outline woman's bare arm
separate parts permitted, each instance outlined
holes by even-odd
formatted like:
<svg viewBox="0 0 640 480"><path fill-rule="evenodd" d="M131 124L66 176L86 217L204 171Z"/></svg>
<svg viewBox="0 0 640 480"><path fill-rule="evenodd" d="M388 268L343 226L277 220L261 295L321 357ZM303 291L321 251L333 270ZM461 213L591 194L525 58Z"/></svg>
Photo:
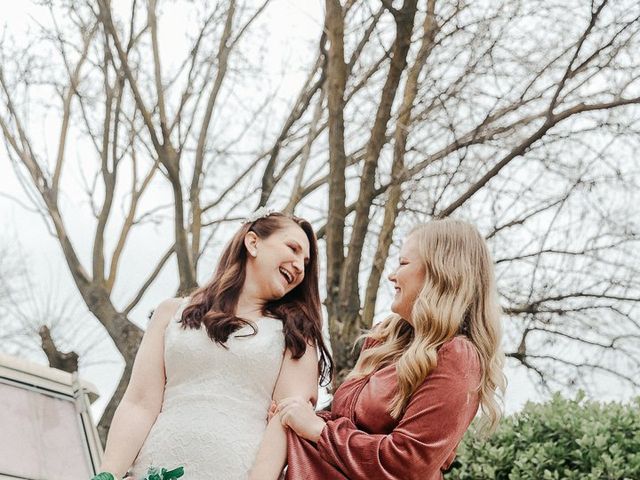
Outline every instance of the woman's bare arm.
<svg viewBox="0 0 640 480"><path fill-rule="evenodd" d="M164 358L164 334L167 324L174 316L180 304L181 299L169 299L159 305L152 316L137 353L128 387L114 415L109 432L101 469L114 474L116 478L122 478L134 461L160 411L164 394L165 381Z"/></svg>
<svg viewBox="0 0 640 480"><path fill-rule="evenodd" d="M287 350L274 392L273 398L276 402L291 396L298 396L308 400L315 405L318 393L318 357L315 345L307 345L306 353L298 360L292 358L291 353ZM278 479L286 463L286 433L278 415L275 415L269 422L264 435L253 467L249 476L249 480L274 480Z"/></svg>

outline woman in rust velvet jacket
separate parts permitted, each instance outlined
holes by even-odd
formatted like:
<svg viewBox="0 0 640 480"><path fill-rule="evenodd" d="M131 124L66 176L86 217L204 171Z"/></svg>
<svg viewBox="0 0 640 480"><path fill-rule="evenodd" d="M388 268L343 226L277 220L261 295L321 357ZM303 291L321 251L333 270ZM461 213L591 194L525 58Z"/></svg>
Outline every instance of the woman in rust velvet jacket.
<svg viewBox="0 0 640 480"><path fill-rule="evenodd" d="M491 256L484 240L474 227L464 222L446 219L418 226L406 239L401 249L398 268L389 277L396 291L391 310L395 313L368 333L355 368L335 393L331 412L314 412L310 403L298 398L288 398L281 401L275 410L282 423L288 426L288 461L287 480L411 480L439 480L454 460L457 447L480 405L487 429L495 428L501 414L497 397L504 391L503 356L500 347L501 332Z"/></svg>

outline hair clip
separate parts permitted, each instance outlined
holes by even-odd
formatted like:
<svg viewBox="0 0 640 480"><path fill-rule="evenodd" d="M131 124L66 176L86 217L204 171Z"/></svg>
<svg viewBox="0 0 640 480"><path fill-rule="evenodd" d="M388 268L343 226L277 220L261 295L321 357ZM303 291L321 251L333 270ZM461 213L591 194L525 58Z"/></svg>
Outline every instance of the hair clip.
<svg viewBox="0 0 640 480"><path fill-rule="evenodd" d="M251 214L242 220L242 224L251 223L255 222L259 219L267 217L272 214L276 211L274 209L263 206L259 208Z"/></svg>

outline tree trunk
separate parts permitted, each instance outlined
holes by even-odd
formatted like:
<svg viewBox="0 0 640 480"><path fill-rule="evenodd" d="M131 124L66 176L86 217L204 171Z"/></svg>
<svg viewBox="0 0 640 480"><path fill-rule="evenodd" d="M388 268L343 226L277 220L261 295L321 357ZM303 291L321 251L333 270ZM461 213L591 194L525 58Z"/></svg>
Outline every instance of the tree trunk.
<svg viewBox="0 0 640 480"><path fill-rule="evenodd" d="M43 325L38 332L41 339L41 347L47 357L50 367L58 369L70 373L75 373L78 369L78 355L75 351L67 352L63 352L58 349L51 335L50 329L45 325Z"/></svg>

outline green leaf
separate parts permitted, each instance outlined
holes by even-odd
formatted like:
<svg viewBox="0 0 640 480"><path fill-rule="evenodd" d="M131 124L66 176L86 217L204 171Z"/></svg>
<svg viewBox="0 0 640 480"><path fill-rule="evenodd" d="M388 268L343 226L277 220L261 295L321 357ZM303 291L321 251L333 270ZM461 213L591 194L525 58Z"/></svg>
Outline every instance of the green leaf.
<svg viewBox="0 0 640 480"><path fill-rule="evenodd" d="M497 431L489 439L470 428L459 447L457 460L445 477L448 480L569 480L640 479L640 397L628 403L605 403L589 400L583 393L572 399L567 399L556 393L547 403L528 403L521 412L503 419Z"/></svg>
<svg viewBox="0 0 640 480"><path fill-rule="evenodd" d="M115 478L112 473L106 472L102 472L92 477L92 479L90 480L115 480Z"/></svg>
<svg viewBox="0 0 640 480"><path fill-rule="evenodd" d="M172 480L180 478L184 475L184 468L185 467L181 466L169 471L165 468L150 467L147 472L146 477L142 480Z"/></svg>
<svg viewBox="0 0 640 480"><path fill-rule="evenodd" d="M179 467L169 471L164 472L163 479L164 480L170 480L179 478L183 476L184 474L184 467L181 466Z"/></svg>

